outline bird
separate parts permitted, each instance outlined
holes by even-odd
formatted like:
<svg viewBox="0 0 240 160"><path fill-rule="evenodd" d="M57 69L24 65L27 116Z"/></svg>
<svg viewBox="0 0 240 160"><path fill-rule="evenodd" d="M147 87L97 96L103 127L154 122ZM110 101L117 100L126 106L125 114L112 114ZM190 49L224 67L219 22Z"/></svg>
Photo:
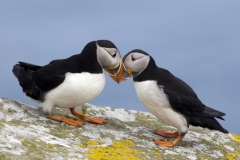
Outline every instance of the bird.
<svg viewBox="0 0 240 160"><path fill-rule="evenodd" d="M116 82L118 83L122 80L120 78L123 71L123 66L120 53L114 43L108 40L95 40L97 41L92 41L86 44L81 53L68 57L70 58L52 60L49 64L42 66L24 62L19 62L13 66L12 72L18 80L23 91L27 96L36 101L42 103L42 108L47 118L58 121L68 123L69 125L82 127L85 124L72 118L68 118L63 116L55 115L51 112L53 107L68 108L72 114L88 122L99 124L103 124L107 123L107 120L103 118L95 118L87 116L76 111L75 107L80 106L96 98L102 91L105 85L105 78L103 70Z"/></svg>
<svg viewBox="0 0 240 160"><path fill-rule="evenodd" d="M157 66L154 59L150 55L144 51L139 49L134 49L125 55L122 59L124 66L124 70L121 79L127 80L133 76L134 85L136 92L137 96L141 102L146 108L149 112L162 121L176 128L178 130L175 132L171 132L157 129L153 132L163 137L172 138L176 138L172 141L166 140L153 140L155 144L160 146L167 147L171 147L175 145L182 140L190 128L194 131L202 131L202 133L211 132L212 130L219 131L223 133L228 133L228 131L221 126L219 122L215 118L225 120L221 117L225 115L225 113L218 111L207 106L201 102L197 95L191 87L186 83L182 80L172 74L172 73L165 69Z"/></svg>

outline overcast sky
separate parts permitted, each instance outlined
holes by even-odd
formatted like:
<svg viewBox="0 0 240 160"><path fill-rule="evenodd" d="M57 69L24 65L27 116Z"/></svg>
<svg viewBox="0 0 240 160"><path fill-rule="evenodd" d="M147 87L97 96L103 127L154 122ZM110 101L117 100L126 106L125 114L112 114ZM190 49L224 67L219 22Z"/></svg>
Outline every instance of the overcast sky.
<svg viewBox="0 0 240 160"><path fill-rule="evenodd" d="M13 99L34 104L22 91L17 80L12 73L12 66L19 61L29 62L40 65L44 65L55 59L66 58L70 56L81 52L83 48L89 41L101 39L107 39L112 41L118 48L122 56L133 49L142 49L151 55L155 60L158 66L167 69L175 75L190 85L195 91L203 103L213 108L226 113L225 120L220 122L223 126L231 132L240 134L240 106L239 106L240 94L240 0L234 0L230 1L222 0L206 0L192 1L188 0L176 1L142 1L138 0L104 1L50 0L43 0L39 1L25 0L18 1L0 0L0 97ZM122 108L132 110L147 111L139 101L136 95L132 79L119 85L107 77L105 87L101 95L89 103L96 105L104 105L116 108Z"/></svg>

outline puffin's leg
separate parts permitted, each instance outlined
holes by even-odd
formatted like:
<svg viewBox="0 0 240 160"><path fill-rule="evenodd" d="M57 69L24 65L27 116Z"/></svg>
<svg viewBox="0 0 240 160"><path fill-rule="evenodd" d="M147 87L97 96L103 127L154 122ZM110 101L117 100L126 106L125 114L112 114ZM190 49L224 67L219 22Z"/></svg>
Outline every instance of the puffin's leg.
<svg viewBox="0 0 240 160"><path fill-rule="evenodd" d="M184 135L183 136L179 136L173 141L172 142L168 141L158 140L154 140L154 143L160 146L167 147L171 147L175 145L180 141L183 139Z"/></svg>
<svg viewBox="0 0 240 160"><path fill-rule="evenodd" d="M157 130L157 128L154 132L154 133L164 137L171 138L175 138L179 136L179 134L176 130L176 132L169 132L162 130Z"/></svg>
<svg viewBox="0 0 240 160"><path fill-rule="evenodd" d="M106 124L107 122L107 120L103 118L92 118L80 113L75 110L75 108L70 108L71 113L77 117L78 117L84 120L85 121L98 124Z"/></svg>
<svg viewBox="0 0 240 160"><path fill-rule="evenodd" d="M79 126L80 127L84 125L83 123L76 120L64 117L60 116L56 116L51 114L47 114L47 117L50 119L58 121L65 122L71 125L75 126Z"/></svg>

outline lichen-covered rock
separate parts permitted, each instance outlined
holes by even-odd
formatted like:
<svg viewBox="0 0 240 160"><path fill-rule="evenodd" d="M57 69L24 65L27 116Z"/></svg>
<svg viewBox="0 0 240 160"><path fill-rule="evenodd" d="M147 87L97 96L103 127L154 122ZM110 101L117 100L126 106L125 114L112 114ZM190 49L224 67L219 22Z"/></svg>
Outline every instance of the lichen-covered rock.
<svg viewBox="0 0 240 160"><path fill-rule="evenodd" d="M166 125L161 122L152 115L148 113L121 109L117 109L102 106L98 107L89 104L85 104L79 111L88 115L96 117L104 117L108 119L107 125L99 125L88 123L82 127L75 127L62 123L47 119L42 111L41 107L39 107L9 99L0 99L0 160L11 159L23 160L28 159L67 160L65 159L74 160L84 159L97 160L168 160L174 159L179 160L184 160L189 159L193 160L202 159L200 160L221 159L236 160L240 159L240 136L233 134L223 134L219 132L214 132L207 134L202 134L189 131L183 140L175 146L170 148L156 146L151 139L162 139L164 138L152 133L153 129L162 129L174 131L174 128ZM67 109L55 109L53 112L67 116L72 116Z"/></svg>

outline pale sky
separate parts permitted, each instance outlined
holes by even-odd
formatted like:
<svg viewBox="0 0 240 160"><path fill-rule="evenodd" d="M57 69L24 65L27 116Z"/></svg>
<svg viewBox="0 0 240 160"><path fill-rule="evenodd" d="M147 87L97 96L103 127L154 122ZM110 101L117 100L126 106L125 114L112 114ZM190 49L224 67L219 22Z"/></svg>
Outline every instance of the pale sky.
<svg viewBox="0 0 240 160"><path fill-rule="evenodd" d="M28 62L40 65L44 65L55 59L66 58L72 55L80 53L83 48L89 41L101 39L107 39L112 41L118 48L122 56L131 50L136 49L142 49L151 55L155 60L158 66L167 69L176 76L183 80L193 88L202 102L208 106L226 113L225 121L219 121L223 126L231 132L240 134L240 129L239 125L240 119L240 108L239 104L240 96L240 4L239 0L226 1L222 0L210 0L192 1L188 0L176 1L142 1L138 0L106 1L89 0L91 1L45 0L38 1L26 0L16 1L0 0L0 74L0 97L5 98L9 98L33 104L37 104L26 97L12 73L12 66L19 61ZM99 106L103 105L131 110L147 111L137 98L134 88L132 79L120 84L115 83L107 76L105 87L101 95L89 103Z"/></svg>

